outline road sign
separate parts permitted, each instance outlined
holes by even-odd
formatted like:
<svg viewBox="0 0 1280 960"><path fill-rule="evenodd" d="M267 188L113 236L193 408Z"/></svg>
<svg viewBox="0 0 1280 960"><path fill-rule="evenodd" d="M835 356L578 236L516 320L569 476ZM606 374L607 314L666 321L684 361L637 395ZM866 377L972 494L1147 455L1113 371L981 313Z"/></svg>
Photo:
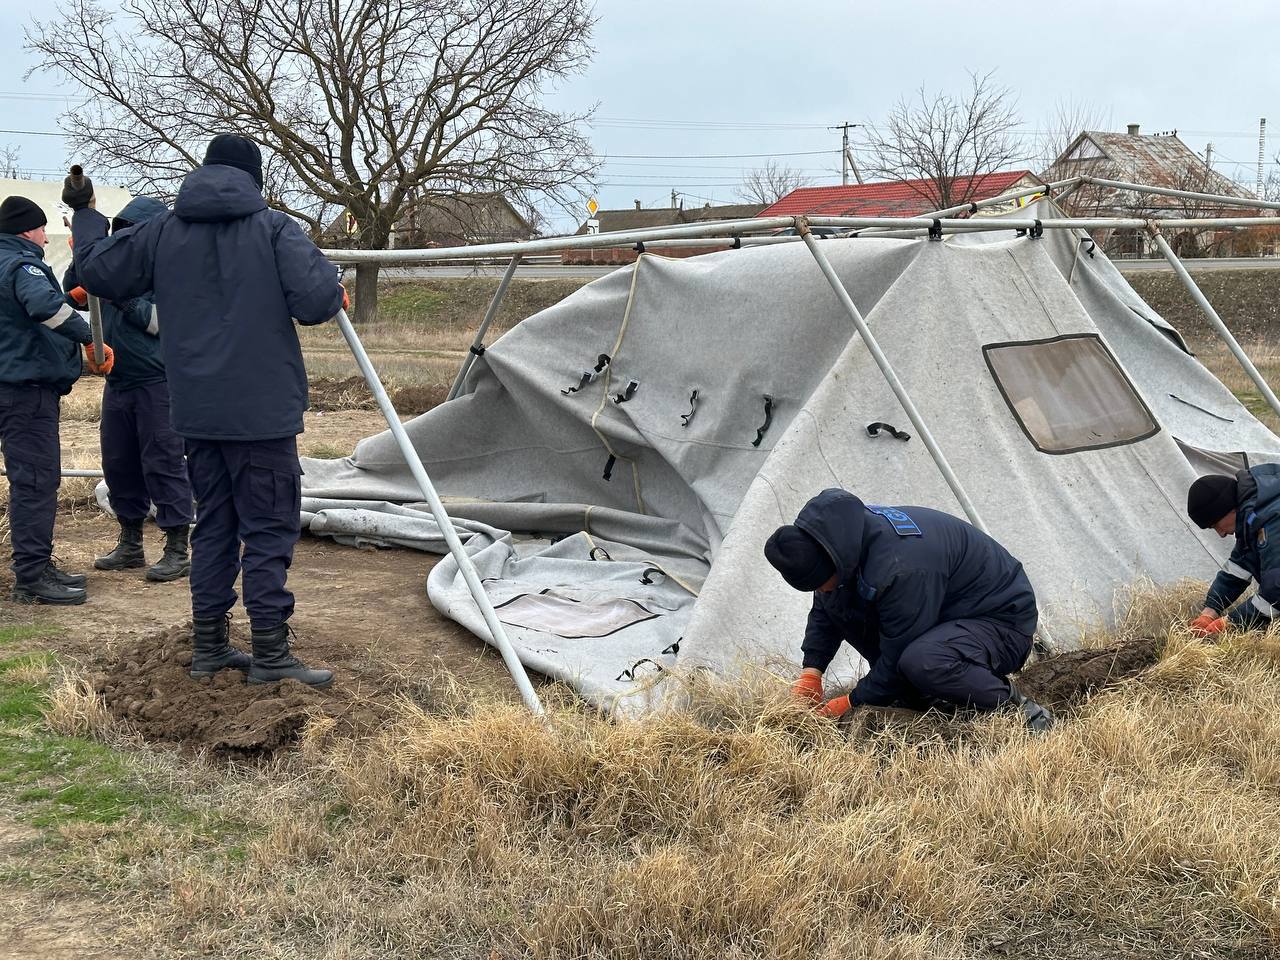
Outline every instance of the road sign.
<svg viewBox="0 0 1280 960"><path fill-rule="evenodd" d="M594 217L599 208L596 199L592 198L588 200L586 207L589 216Z"/></svg>

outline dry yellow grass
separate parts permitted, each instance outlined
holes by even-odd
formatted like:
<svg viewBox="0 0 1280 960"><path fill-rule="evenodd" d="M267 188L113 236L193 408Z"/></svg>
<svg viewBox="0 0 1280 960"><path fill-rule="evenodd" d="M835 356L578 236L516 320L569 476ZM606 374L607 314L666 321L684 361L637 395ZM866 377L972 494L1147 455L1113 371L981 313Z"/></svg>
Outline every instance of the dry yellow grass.
<svg viewBox="0 0 1280 960"><path fill-rule="evenodd" d="M153 934L189 950L241 957L804 958L888 958L1276 956L1280 946L1280 636L1232 635L1217 646L1200 645L1178 627L1154 670L1103 693L1047 737L1031 739L1009 715L960 722L945 736L927 722L846 738L836 727L783 703L777 684L703 685L691 711L617 724L562 703L543 724L514 707L477 703L464 715L452 696L440 714L403 703L394 722L369 740L335 742L325 728L314 727L293 767L219 783L249 821L234 859L206 849L184 849L149 830L95 845L87 854L104 875L120 874L121 845L132 851L129 885L150 901L139 918Z"/></svg>

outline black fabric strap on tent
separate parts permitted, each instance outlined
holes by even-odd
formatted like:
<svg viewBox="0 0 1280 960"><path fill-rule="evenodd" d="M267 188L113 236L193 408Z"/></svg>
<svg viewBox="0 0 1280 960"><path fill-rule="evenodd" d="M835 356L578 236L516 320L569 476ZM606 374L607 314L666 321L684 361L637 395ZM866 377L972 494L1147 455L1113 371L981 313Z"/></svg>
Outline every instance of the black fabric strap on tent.
<svg viewBox="0 0 1280 960"><path fill-rule="evenodd" d="M903 431L898 430L892 425L885 422L874 422L866 425L866 431L869 436L874 438L882 432L886 432L898 440L905 442L911 440L911 435Z"/></svg>
<svg viewBox="0 0 1280 960"><path fill-rule="evenodd" d="M771 395L764 395L765 418L763 423L758 429L757 436L752 442L753 447L759 447L763 439L766 432L770 427L772 420L774 401Z"/></svg>
<svg viewBox="0 0 1280 960"><path fill-rule="evenodd" d="M695 388L691 393L689 400L691 406L690 411L686 414L680 416L682 427L688 427L696 411L696 406L699 395L699 391Z"/></svg>
<svg viewBox="0 0 1280 960"><path fill-rule="evenodd" d="M631 399L634 395L640 383L634 379L629 381L624 391L614 396L613 400L615 404L619 405Z"/></svg>

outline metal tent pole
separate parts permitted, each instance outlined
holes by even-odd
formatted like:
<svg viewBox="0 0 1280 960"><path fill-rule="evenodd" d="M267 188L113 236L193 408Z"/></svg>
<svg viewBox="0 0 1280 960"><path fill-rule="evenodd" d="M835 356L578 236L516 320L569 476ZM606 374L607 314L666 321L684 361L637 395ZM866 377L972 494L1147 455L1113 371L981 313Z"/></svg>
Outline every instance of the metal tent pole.
<svg viewBox="0 0 1280 960"><path fill-rule="evenodd" d="M378 376L364 347L344 310L340 310L336 318L338 326L352 353L418 485L425 497L435 520L444 537L450 553L457 563L474 601L480 609L492 638L497 646L526 706L536 715L542 715L545 711L482 585L475 567L465 550L415 448L410 441Z"/></svg>
<svg viewBox="0 0 1280 960"><path fill-rule="evenodd" d="M466 377L476 358L483 352L485 335L496 314L522 258L521 253L516 253L511 259L490 303L482 322L447 396L446 401L454 399L458 394Z"/></svg>
<svg viewBox="0 0 1280 960"><path fill-rule="evenodd" d="M101 469L63 469L59 475L63 478L90 478L101 479L105 476ZM4 468L0 467L0 476L7 476L7 472Z"/></svg>
<svg viewBox="0 0 1280 960"><path fill-rule="evenodd" d="M1149 223L1147 229L1162 253L1182 282L1184 286L1251 379L1255 383L1273 411L1280 417L1280 401L1200 289L1175 253L1154 224Z"/></svg>
<svg viewBox="0 0 1280 960"><path fill-rule="evenodd" d="M1217 202L1224 206L1246 207L1263 209L1280 210L1280 202L1274 202L1248 198L1219 195L1098 178L1086 175L1081 178L1086 183L1116 189L1188 199Z"/></svg>
<svg viewBox="0 0 1280 960"><path fill-rule="evenodd" d="M914 426L946 482L972 524L990 536L990 531L972 502L910 397L825 254L802 218L797 224L799 232L846 312L854 323L861 337L895 395ZM1038 649L1050 652L1056 650L1056 643L1046 627L1037 626Z"/></svg>
<svg viewBox="0 0 1280 960"><path fill-rule="evenodd" d="M810 231L807 223L802 220L798 225L801 236L863 340L896 397L911 421L948 485L971 522L983 532L989 531L913 402L822 249L820 244Z"/></svg>

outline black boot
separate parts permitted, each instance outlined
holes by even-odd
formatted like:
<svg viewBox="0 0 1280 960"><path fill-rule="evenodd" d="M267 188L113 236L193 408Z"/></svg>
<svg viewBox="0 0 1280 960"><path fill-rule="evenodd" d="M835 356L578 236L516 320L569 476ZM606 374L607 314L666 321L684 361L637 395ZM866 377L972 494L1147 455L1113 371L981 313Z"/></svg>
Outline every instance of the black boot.
<svg viewBox="0 0 1280 960"><path fill-rule="evenodd" d="M1045 707L1029 699L1019 691L1015 685L1010 681L1011 698L1006 705L1019 711L1022 715L1027 729L1033 733L1040 734L1048 732L1054 725L1055 719L1052 713Z"/></svg>
<svg viewBox="0 0 1280 960"><path fill-rule="evenodd" d="M51 559L48 564L46 569L55 580L64 586L83 590L87 585L87 575L67 573L58 568L56 561Z"/></svg>
<svg viewBox="0 0 1280 960"><path fill-rule="evenodd" d="M164 551L161 559L146 571L146 580L156 582L169 582L189 575L191 565L188 550L189 527L184 524L178 527L165 529L166 541Z"/></svg>
<svg viewBox="0 0 1280 960"><path fill-rule="evenodd" d="M247 677L250 684L262 684L291 679L316 687L327 687L333 680L333 671L308 668L289 652L289 625L285 623L267 630L254 630L252 634L253 658Z"/></svg>
<svg viewBox="0 0 1280 960"><path fill-rule="evenodd" d="M143 521L128 521L121 519L119 539L114 550L102 557L97 558L94 562L95 569L112 571L145 567L143 544Z"/></svg>
<svg viewBox="0 0 1280 960"><path fill-rule="evenodd" d="M86 589L68 586L58 581L47 566L34 581L19 581L13 586L10 599L17 603L33 603L55 605L76 605L83 604L87 598Z"/></svg>
<svg viewBox="0 0 1280 960"><path fill-rule="evenodd" d="M228 637L229 617L213 619L193 619L193 652L190 674L193 678L209 678L221 669L230 668L246 671L250 668L250 657L230 645Z"/></svg>

